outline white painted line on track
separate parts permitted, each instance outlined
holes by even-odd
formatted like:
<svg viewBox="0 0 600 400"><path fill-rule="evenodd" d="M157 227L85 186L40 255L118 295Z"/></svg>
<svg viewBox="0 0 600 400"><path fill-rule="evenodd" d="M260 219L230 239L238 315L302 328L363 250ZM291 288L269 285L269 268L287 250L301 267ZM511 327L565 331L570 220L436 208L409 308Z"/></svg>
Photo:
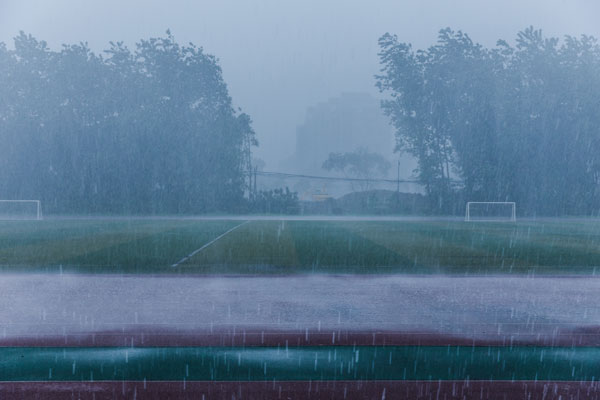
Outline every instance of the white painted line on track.
<svg viewBox="0 0 600 400"><path fill-rule="evenodd" d="M250 222L252 222L248 220L239 224L228 230L211 241L205 244L177 262L171 265L173 268L178 266L194 256L195 255L204 249L208 247L223 237L240 227Z"/></svg>

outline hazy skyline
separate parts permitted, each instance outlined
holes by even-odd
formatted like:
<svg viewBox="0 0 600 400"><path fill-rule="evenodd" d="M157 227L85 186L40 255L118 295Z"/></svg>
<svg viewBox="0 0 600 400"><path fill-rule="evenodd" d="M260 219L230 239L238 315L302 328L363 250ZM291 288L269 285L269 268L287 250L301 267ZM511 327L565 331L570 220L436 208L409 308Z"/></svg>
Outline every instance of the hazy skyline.
<svg viewBox="0 0 600 400"><path fill-rule="evenodd" d="M385 1L361 2L308 0L300 2L275 1L174 1L166 2L133 0L127 2L112 0L97 2L62 0L49 1L37 0L0 0L0 41L12 46L12 39L21 30L47 42L52 49L59 49L62 43L87 42L94 51L99 52L108 47L108 42L122 40L131 46L141 38L162 36L168 28L180 43L193 42L218 58L235 105L252 116L260 145L255 154L266 161L268 169L278 169L278 164L294 152L296 126L303 121L307 108L344 92L366 92L377 95L372 76L378 72L377 39L386 32L397 34L402 41L410 42L417 48L427 47L435 42L438 30L447 26L467 32L475 41L491 47L499 37L512 41L519 30L532 25L553 36L588 34L600 37L600 27L596 22L600 13L600 2L589 0L540 0L523 2L514 0L494 1L471 0L447 1Z"/></svg>

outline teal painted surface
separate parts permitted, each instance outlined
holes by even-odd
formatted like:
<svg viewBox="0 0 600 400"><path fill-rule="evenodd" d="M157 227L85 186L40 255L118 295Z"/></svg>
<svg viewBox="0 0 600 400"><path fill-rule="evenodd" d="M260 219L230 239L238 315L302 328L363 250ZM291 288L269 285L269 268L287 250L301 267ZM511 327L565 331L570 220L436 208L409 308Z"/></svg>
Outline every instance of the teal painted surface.
<svg viewBox="0 0 600 400"><path fill-rule="evenodd" d="M0 381L90 381L113 380L204 380L210 381L315 380L545 380L590 381L600 378L600 348L579 347L575 348L528 347L421 347L407 346L371 347L320 346L279 348L267 347L237 348L206 347L158 348L0 348Z"/></svg>

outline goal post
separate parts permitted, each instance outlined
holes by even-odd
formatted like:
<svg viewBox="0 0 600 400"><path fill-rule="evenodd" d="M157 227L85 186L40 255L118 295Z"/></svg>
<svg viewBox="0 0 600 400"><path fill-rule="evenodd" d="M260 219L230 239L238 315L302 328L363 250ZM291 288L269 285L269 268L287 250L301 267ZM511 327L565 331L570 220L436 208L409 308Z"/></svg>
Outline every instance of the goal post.
<svg viewBox="0 0 600 400"><path fill-rule="evenodd" d="M0 199L0 220L42 220L41 200L4 200Z"/></svg>
<svg viewBox="0 0 600 400"><path fill-rule="evenodd" d="M466 202L465 221L500 222L506 221L507 222L516 222L516 202Z"/></svg>

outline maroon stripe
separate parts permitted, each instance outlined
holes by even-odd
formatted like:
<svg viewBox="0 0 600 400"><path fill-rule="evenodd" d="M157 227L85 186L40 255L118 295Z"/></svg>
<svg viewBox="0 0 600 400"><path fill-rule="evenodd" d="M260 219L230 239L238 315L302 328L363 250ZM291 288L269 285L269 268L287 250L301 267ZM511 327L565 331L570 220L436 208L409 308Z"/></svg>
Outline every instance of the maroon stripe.
<svg viewBox="0 0 600 400"><path fill-rule="evenodd" d="M0 338L0 347L38 346L43 347L91 347L114 346L148 347L157 346L173 347L190 346L271 346L368 345L412 345L435 346L459 345L468 346L519 346L526 345L572 347L585 346L600 346L600 331L598 327L569 330L558 330L552 334L527 333L506 335L494 333L482 334L473 337L417 331L409 332L330 330L313 330L281 331L265 329L233 329L198 331L175 330L166 328L148 327L138 327L134 329L104 331L93 333L69 333L62 335L24 335L12 337Z"/></svg>
<svg viewBox="0 0 600 400"><path fill-rule="evenodd" d="M50 400L70 398L102 400L135 399L253 399L257 400L286 399L346 399L351 400L380 399L477 399L484 400L529 399L533 400L584 399L600 399L600 386L597 382L499 381L323 381L229 382L164 382L105 381L101 382L0 382L0 398L7 400L36 399L46 399Z"/></svg>

